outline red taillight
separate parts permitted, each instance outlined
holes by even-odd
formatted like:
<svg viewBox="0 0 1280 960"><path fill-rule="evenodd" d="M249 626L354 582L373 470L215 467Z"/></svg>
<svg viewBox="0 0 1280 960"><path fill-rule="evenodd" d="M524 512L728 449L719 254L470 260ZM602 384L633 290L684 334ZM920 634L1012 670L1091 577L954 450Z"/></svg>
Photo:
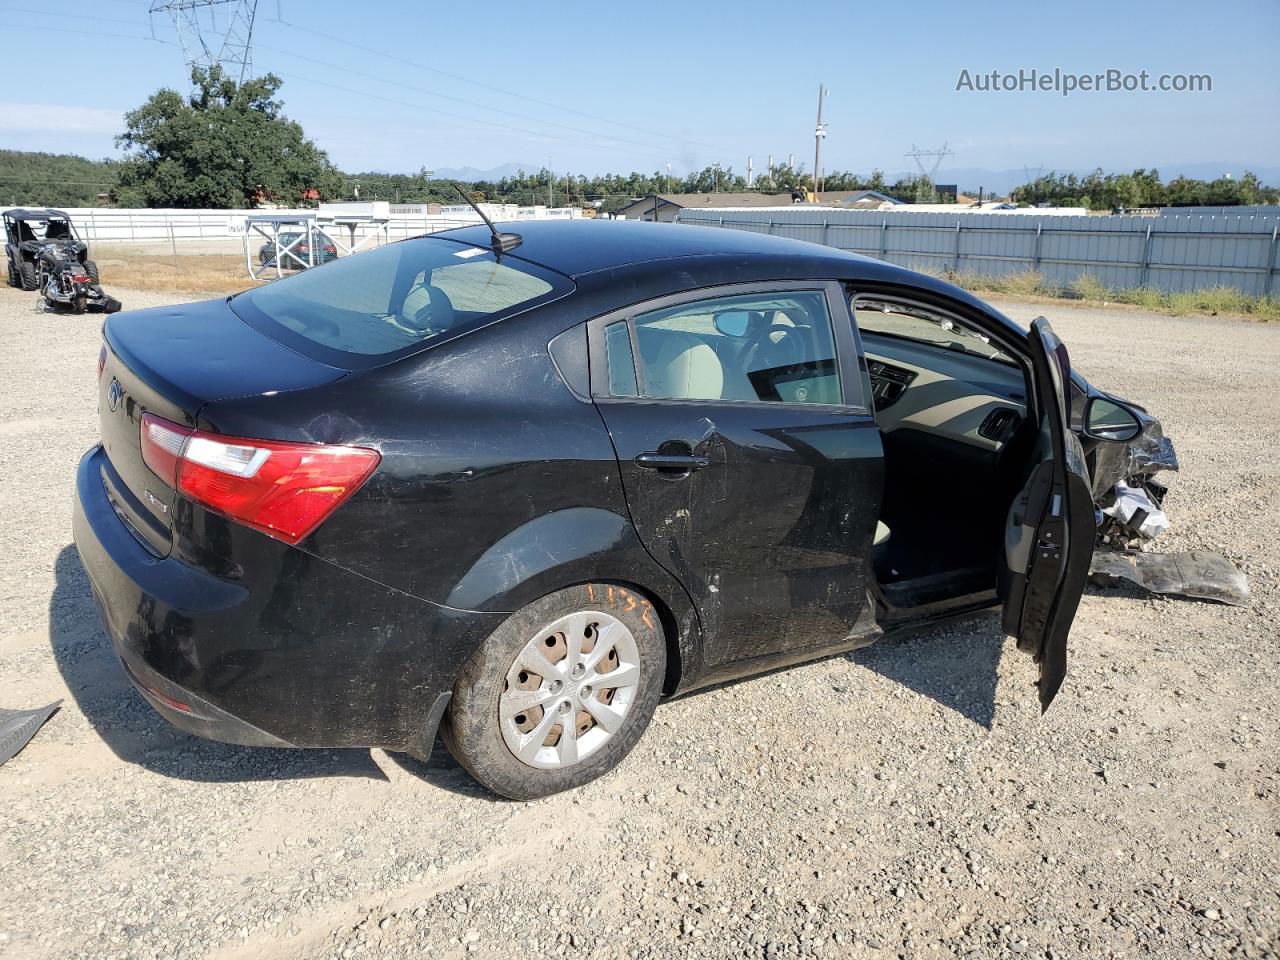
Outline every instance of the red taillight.
<svg viewBox="0 0 1280 960"><path fill-rule="evenodd" d="M367 479L381 461L379 452L365 448L230 437L190 429L147 413L142 419L142 450L144 461L159 477L196 502L287 543L296 544L313 531Z"/></svg>
<svg viewBox="0 0 1280 960"><path fill-rule="evenodd" d="M107 352L104 344L100 349L97 364L97 373L99 380L100 380L105 367L107 356Z"/></svg>

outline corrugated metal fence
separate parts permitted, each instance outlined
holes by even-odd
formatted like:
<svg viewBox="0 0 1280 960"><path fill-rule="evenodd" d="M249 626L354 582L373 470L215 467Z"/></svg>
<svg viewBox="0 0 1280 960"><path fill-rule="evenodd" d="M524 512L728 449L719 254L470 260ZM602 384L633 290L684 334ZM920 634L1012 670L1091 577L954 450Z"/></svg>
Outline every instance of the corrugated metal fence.
<svg viewBox="0 0 1280 960"><path fill-rule="evenodd" d="M1280 241L1280 209L1275 216L1079 216L1039 217L990 214L901 213L804 207L750 210L738 208L682 210L677 222L747 230L811 241L870 256L927 273L965 272L998 275L1031 270L1040 272L1050 285L1067 287L1083 274L1090 274L1111 290L1149 286L1168 292L1229 285L1253 296L1280 295L1280 283L1276 282Z"/></svg>

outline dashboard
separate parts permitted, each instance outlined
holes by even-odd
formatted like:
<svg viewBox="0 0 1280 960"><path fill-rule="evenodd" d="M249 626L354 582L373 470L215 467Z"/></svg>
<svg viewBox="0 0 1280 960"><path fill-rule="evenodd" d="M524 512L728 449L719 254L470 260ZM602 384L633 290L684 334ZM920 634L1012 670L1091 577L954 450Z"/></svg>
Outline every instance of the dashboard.
<svg viewBox="0 0 1280 960"><path fill-rule="evenodd" d="M883 433L909 428L935 434L991 451L1000 451L1026 415L1025 383L1022 369L963 351L865 330L860 333L868 366L877 421Z"/></svg>

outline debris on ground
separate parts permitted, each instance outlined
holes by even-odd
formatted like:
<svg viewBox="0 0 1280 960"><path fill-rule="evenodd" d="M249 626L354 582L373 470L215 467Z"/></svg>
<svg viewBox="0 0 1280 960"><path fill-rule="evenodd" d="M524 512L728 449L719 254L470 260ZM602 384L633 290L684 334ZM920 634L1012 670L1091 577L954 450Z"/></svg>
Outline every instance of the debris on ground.
<svg viewBox="0 0 1280 960"><path fill-rule="evenodd" d="M60 706L62 701L58 701L34 710L11 710L0 708L0 765L2 765L21 751Z"/></svg>
<svg viewBox="0 0 1280 960"><path fill-rule="evenodd" d="M1105 584L1115 578L1124 578L1153 593L1166 594L1217 601L1240 606L1248 605L1250 596L1246 577L1236 566L1219 554L1201 550L1167 554L1099 549L1094 552L1090 568L1090 575L1096 583Z"/></svg>

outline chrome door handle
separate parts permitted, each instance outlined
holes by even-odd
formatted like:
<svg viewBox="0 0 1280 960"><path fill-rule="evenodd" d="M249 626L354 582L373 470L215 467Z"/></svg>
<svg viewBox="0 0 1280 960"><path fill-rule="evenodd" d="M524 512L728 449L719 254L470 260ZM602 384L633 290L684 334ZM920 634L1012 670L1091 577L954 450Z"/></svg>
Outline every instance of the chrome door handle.
<svg viewBox="0 0 1280 960"><path fill-rule="evenodd" d="M637 466L648 469L676 471L689 471L707 466L711 463L708 457L696 455L681 455L661 454L657 452L646 452L634 456L633 461Z"/></svg>

